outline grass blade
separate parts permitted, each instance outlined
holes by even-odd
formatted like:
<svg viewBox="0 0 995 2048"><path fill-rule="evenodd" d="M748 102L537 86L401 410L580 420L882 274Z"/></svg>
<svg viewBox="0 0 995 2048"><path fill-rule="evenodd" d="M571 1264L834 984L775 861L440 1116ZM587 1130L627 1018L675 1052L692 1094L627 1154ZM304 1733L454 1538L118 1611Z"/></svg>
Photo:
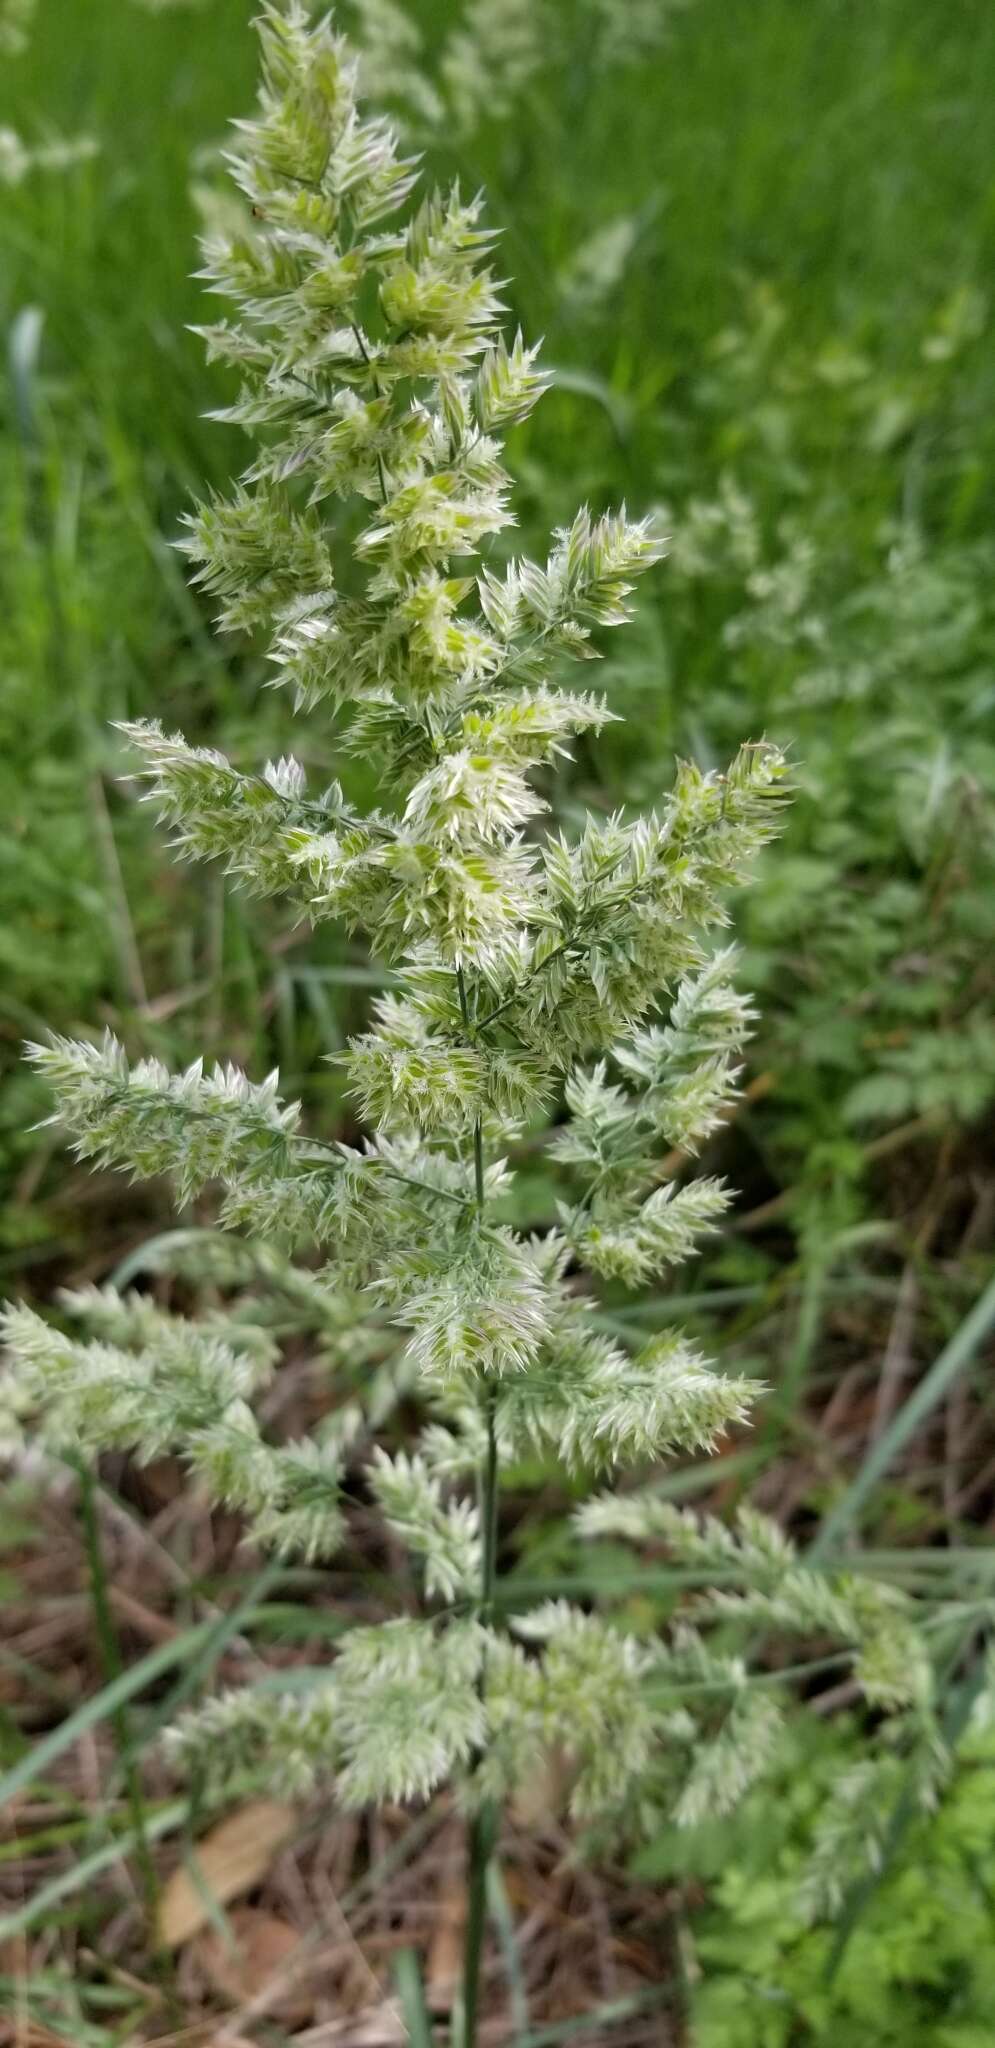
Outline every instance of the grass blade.
<svg viewBox="0 0 995 2048"><path fill-rule="evenodd" d="M426 2003L419 1958L412 1948L403 1948L394 1957L393 1972L403 2019L411 2048L433 2048L433 2033Z"/></svg>
<svg viewBox="0 0 995 2048"><path fill-rule="evenodd" d="M87 1857L63 1871L16 1910L0 1919L0 1941L10 1940L47 1915L63 1900L82 1889L105 1869L129 1856L137 1847L136 1829L131 1828ZM157 1812L146 1815L144 1832L147 1840L153 1841L175 1831L185 1823L189 1813L189 1801L176 1799Z"/></svg>
<svg viewBox="0 0 995 2048"><path fill-rule="evenodd" d="M82 1734L115 1712L120 1706L141 1692L156 1679L198 1650L210 1632L211 1624L202 1623L192 1626L169 1643L158 1646L131 1668L83 1703L76 1711L45 1736L0 1779L0 1808L8 1802L76 1742Z"/></svg>
<svg viewBox="0 0 995 2048"><path fill-rule="evenodd" d="M511 2048L520 2048L521 2041L529 2034L530 2022L526 1987L510 1903L499 1864L493 1859L487 1871L486 1885L488 1910L497 1934L505 1965L514 2031Z"/></svg>
<svg viewBox="0 0 995 2048"><path fill-rule="evenodd" d="M142 1731L145 1744L173 1719L179 1709L213 1668L229 1644L238 1634L271 1589L283 1576L283 1567L278 1560L271 1559L253 1578L242 1597L229 1612L202 1626L202 1636L175 1685L149 1716Z"/></svg>
<svg viewBox="0 0 995 2048"><path fill-rule="evenodd" d="M863 1505L910 1439L952 1386L959 1374L969 1365L995 1323L995 1277L879 1439L872 1444L853 1483L825 1520L807 1555L810 1562L816 1562L828 1554L857 1523Z"/></svg>
<svg viewBox="0 0 995 2048"><path fill-rule="evenodd" d="M553 2044L561 2044L595 2034L603 2040L607 2037L599 2031L605 2027L631 2019L660 2005L672 2003L674 1994L671 1985L654 1986L644 1994L638 1993L610 2002L571 2019L540 2027L519 2040L516 2048L553 2048Z"/></svg>

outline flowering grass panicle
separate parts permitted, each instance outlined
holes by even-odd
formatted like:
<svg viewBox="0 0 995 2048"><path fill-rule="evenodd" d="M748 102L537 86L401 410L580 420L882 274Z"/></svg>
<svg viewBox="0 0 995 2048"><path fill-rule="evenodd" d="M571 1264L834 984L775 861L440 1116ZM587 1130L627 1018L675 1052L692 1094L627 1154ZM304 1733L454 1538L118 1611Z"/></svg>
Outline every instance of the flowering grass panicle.
<svg viewBox="0 0 995 2048"><path fill-rule="evenodd" d="M6 1314L11 1426L31 1410L54 1445L180 1452L209 1495L244 1514L247 1533L282 1556L323 1560L347 1544L357 1484L420 1565L424 1612L351 1628L316 1691L261 1703L250 1690L190 1712L170 1739L176 1761L223 1795L259 1771L298 1790L325 1775L346 1803L425 1798L454 1776L473 1815L465 2006L470 2042L493 1808L552 1749L570 1759L570 1811L584 1825L626 1828L725 1810L762 1769L776 1738L777 1712L738 1656L709 1648L707 1625L792 1628L846 1644L872 1700L924 1710L926 1679L902 1604L805 1570L759 1520L729 1532L613 1495L585 1510L584 1527L662 1541L734 1579L664 1644L641 1645L605 1620L560 1603L520 1617L517 1637L498 1626L498 1496L502 1467L536 1448L576 1472L604 1474L712 1445L749 1411L755 1385L721 1373L676 1330L628 1351L594 1314L596 1277L638 1285L667 1271L721 1222L728 1192L714 1177L667 1178L666 1152L700 1148L732 1102L753 1012L734 986L726 899L781 824L786 764L773 745L746 745L723 773L685 764L649 815L593 817L571 838L549 824L547 766L611 717L605 702L570 678L630 616L633 586L665 552L651 521L582 508L537 561L509 549L513 493L501 439L543 396L538 350L503 330L504 291L480 197L424 192L389 123L357 104L357 62L332 25L291 4L263 8L261 97L229 154L243 212L206 243L204 280L230 310L203 330L210 356L235 370L239 391L221 415L253 435L254 459L232 493L192 512L183 545L224 631L261 635L287 704L322 714L339 747L380 765L382 807L357 811L338 782L313 790L293 757L247 771L148 720L125 727L147 798L185 859L217 859L244 888L285 897L300 918L340 920L389 968L390 989L344 1054L348 1091L368 1134L357 1146L310 1139L274 1075L255 1083L231 1067L132 1065L119 1043L57 1040L30 1048L78 1154L142 1177L170 1174L183 1201L213 1184L232 1244L231 1308L195 1322L107 1289L63 1298L68 1334L23 1306ZM339 1363L347 1349L370 1371L313 1438L272 1442L253 1403L280 1356L271 1321L240 1295L255 1275ZM523 1133L543 1143L562 1185L557 1225L533 1240L511 1225L515 1149ZM400 1390L418 1391L427 1427L411 1447L387 1446ZM295 1244L321 1264L294 1267Z"/></svg>

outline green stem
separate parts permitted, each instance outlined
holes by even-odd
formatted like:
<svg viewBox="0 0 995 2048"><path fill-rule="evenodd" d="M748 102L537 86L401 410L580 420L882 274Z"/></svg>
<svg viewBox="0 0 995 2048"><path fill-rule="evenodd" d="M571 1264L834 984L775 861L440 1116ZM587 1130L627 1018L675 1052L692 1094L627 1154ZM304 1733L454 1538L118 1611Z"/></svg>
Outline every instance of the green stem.
<svg viewBox="0 0 995 2048"><path fill-rule="evenodd" d="M478 1020L477 1031L484 1031L516 1004L520 997L533 981L572 948L584 945L583 926L605 906L599 901L584 906L578 913L572 930L556 948L526 974L505 999ZM629 850L627 846L620 854L602 868L585 890L585 898L593 887L607 881L628 856ZM623 908L638 895L646 880L645 874L611 907L616 910ZM597 933L591 936L590 944L594 945Z"/></svg>
<svg viewBox="0 0 995 2048"><path fill-rule="evenodd" d="M491 1620L495 1600L497 1576L497 1519L499 1482L496 1425L496 1388L488 1388L486 1404L487 1446L482 1478L482 1529L483 1547L481 1585L481 1604L482 1620Z"/></svg>
<svg viewBox="0 0 995 2048"><path fill-rule="evenodd" d="M446 1189L423 1181L392 1168L381 1166L385 1176L425 1194L443 1199L462 1207L467 1207L466 1197Z"/></svg>
<svg viewBox="0 0 995 2048"><path fill-rule="evenodd" d="M475 1201L478 1214L483 1214L485 1199L483 1141L482 1121L479 1116L475 1122L474 1137ZM462 1020L468 1041L472 1041L473 1034L463 966L459 965L457 969L457 986Z"/></svg>
<svg viewBox="0 0 995 2048"><path fill-rule="evenodd" d="M409 1175L378 1160L377 1167L384 1176L432 1197L441 1199L461 1207L468 1207L468 1198L464 1195ZM342 1156L340 1148L309 1137L305 1134L290 1134L289 1143L297 1143L322 1157L331 1157L339 1164ZM185 1107L185 1113L193 1117L209 1117L212 1112Z"/></svg>
<svg viewBox="0 0 995 2048"><path fill-rule="evenodd" d="M487 1902L487 1876L498 1833L498 1811L494 1801L481 1805L471 1824L468 1848L468 1901L464 1951L462 2048L476 2048L480 1981ZM498 1463L496 1425L496 1390L491 1386L486 1394L487 1448L480 1483L483 1550L482 1559L480 1612L483 1622L489 1622L494 1608L497 1568ZM481 1665L480 1692L483 1698L486 1688L486 1662Z"/></svg>
<svg viewBox="0 0 995 2048"><path fill-rule="evenodd" d="M468 1845L468 1896L462 1991L462 2048L476 2048L481 1970L487 1907L487 1876L497 1836L499 1816L495 1803L488 1801L479 1808L471 1823ZM479 1613L482 1623L489 1624L494 1611L496 1582L499 1480L496 1417L497 1388L492 1382L486 1388L483 1401L486 1424L486 1450L479 1478L479 1499L482 1553ZM482 1120L478 1117L474 1129L475 1201L478 1215L483 1216L485 1197L484 1158ZM457 984L462 1021L469 1039L472 1030L464 971L461 965L457 968ZM479 1693L482 1702L486 1694L486 1653L480 1662Z"/></svg>

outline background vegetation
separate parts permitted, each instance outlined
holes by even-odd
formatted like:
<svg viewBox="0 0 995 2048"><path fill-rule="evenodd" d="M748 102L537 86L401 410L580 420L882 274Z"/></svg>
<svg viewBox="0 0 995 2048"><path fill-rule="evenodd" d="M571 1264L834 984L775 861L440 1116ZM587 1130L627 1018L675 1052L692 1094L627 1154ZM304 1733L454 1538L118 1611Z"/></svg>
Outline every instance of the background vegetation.
<svg viewBox="0 0 995 2048"><path fill-rule="evenodd" d="M980 1573L995 1494L995 1435L984 1351L994 1317L995 929L995 390L989 304L995 236L995 19L984 0L814 0L546 1L537 57L534 7L402 5L423 41L405 48L391 10L357 2L340 12L370 43L370 67L440 171L488 187L490 216L505 229L513 314L546 339L559 387L512 443L534 550L577 499L665 506L674 545L624 649L601 673L626 723L580 754L556 792L560 810L649 802L670 781L675 753L710 764L760 732L794 748L800 790L788 839L747 899L743 934L762 1011L743 1110L712 1158L744 1192L739 1210L680 1302L689 1326L773 1384L761 1424L708 1479L721 1510L747 1490L806 1535L903 1552L905 1572ZM230 432L200 417L226 394L184 324L205 316L192 262L199 215L213 204L226 120L252 100L255 61L248 0L39 0L36 16L7 0L0 21L12 50L0 90L5 379L0 405L0 671L0 1154L3 1281L46 1297L58 1281L106 1275L161 1227L166 1210L76 1173L32 1126L44 1103L18 1061L23 1034L111 1022L130 1046L178 1060L217 1046L260 1074L277 1061L322 1133L348 1132L332 1068L318 1064L360 1017L370 979L362 956L169 865L127 786L109 720L152 713L250 763L281 750L282 710L251 647L217 642L169 544L189 493L227 478L243 458ZM899 1841L830 1989L818 1937L791 1932L792 1874L810 1824L802 1800L690 1858L664 1842L642 1879L678 1889L691 1917L686 1993L704 2048L830 2039L915 2040L972 2048L995 2026L995 1987L978 1954L992 1930L991 1755L965 1755L967 1791ZM46 1650L38 1677L13 1688L6 1736L12 1762L52 1720L58 1662ZM90 2003L67 2015L64 1986L42 2015L60 2039L126 2040ZM10 1511L11 1597L31 1586L38 1556ZM558 1569L558 1524L537 1517L529 1566ZM309 766L331 764L335 739L313 718ZM415 75L448 96L438 128ZM550 1199L538 1168L527 1196L541 1221ZM666 1602L650 1573L633 1601ZM93 1935L77 1893L73 1938ZM827 1746L860 1740L836 1719Z"/></svg>

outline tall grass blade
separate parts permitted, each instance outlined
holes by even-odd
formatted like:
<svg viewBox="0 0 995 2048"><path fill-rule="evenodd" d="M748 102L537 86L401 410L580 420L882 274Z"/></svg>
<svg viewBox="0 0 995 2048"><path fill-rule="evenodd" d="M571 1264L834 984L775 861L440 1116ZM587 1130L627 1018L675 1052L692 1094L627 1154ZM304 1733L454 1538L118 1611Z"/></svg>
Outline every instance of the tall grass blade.
<svg viewBox="0 0 995 2048"><path fill-rule="evenodd" d="M530 2023L526 1985L510 1902L502 1873L498 1864L492 1861L488 1870L486 1884L488 1911L497 1935L505 1965L514 2032L510 2048L520 2048L529 2031Z"/></svg>
<svg viewBox="0 0 995 2048"><path fill-rule="evenodd" d="M433 2048L433 2032L427 2007L419 1957L413 1949L405 1948L398 1951L394 1958L393 1973L402 2015L411 2048Z"/></svg>
<svg viewBox="0 0 995 2048"><path fill-rule="evenodd" d="M121 1704L137 1696L167 1671L182 1663L204 1643L210 1633L210 1624L196 1624L177 1635L173 1641L157 1646L137 1663L80 1705L73 1714L46 1735L0 1779L0 1809L29 1784L35 1781L87 1731L112 1715Z"/></svg>
<svg viewBox="0 0 995 2048"><path fill-rule="evenodd" d="M830 1554L857 1525L862 1508L882 1477L894 1464L903 1449L974 1358L995 1323L995 1277L882 1435L870 1448L853 1483L825 1520L809 1552L810 1561L817 1561Z"/></svg>
<svg viewBox="0 0 995 2048"><path fill-rule="evenodd" d="M105 1870L133 1852L137 1845L136 1831L132 1828L61 1873L38 1891L18 1909L0 1919L0 1941L10 1940L49 1916L62 1901L84 1889ZM156 1841L177 1830L185 1823L190 1810L188 1800L174 1801L147 1816L145 1826L146 1840Z"/></svg>

